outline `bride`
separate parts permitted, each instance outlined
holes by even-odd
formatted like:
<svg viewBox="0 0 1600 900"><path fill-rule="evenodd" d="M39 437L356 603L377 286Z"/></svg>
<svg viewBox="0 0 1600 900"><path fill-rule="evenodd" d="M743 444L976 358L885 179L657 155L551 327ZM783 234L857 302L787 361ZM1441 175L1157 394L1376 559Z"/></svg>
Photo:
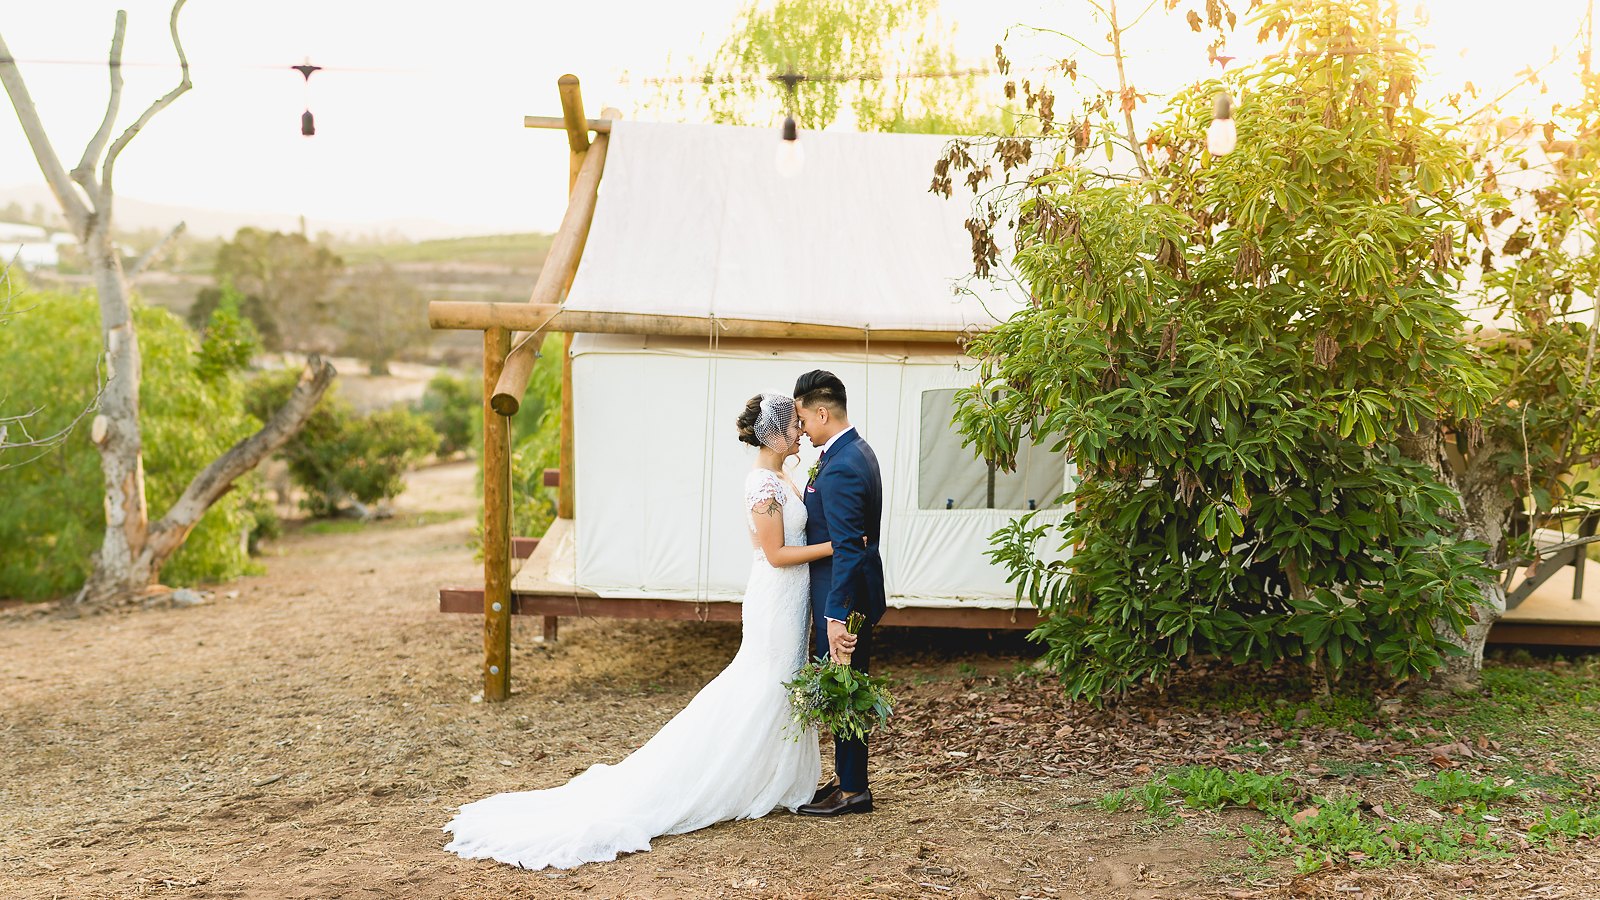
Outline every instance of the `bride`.
<svg viewBox="0 0 1600 900"><path fill-rule="evenodd" d="M832 554L832 544L804 545L806 514L801 493L783 471L785 460L798 452L800 430L791 396L765 392L750 400L738 419L739 439L759 448L756 464L746 479L745 503L754 552L752 567L742 607L742 642L732 662L648 742L616 765L596 764L560 788L499 794L464 806L444 830L455 835L445 849L466 858L490 858L531 870L575 867L587 862L613 860L621 853L649 850L652 837L694 831L723 820L761 817L781 805L792 810L814 798L820 769L817 735L794 724L783 685L805 662L808 633L809 562Z"/></svg>

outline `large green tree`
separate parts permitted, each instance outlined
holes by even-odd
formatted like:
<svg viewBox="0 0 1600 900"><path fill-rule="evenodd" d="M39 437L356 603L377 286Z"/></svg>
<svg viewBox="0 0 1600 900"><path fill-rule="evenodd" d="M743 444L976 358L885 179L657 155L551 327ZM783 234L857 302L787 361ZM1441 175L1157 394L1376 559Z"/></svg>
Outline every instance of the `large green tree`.
<svg viewBox="0 0 1600 900"><path fill-rule="evenodd" d="M781 0L768 4L752 2L741 10L710 61L690 66L692 73L655 98L650 107L657 113L704 103L713 122L770 127L792 112L802 128L820 130L837 123L847 111L857 129L865 131L965 134L992 133L1002 125L1004 99L985 88L982 75L964 70L951 45L951 32L939 22L937 0ZM791 95L775 78L789 74L802 75Z"/></svg>
<svg viewBox="0 0 1600 900"><path fill-rule="evenodd" d="M1023 435L1070 450L1081 471L1066 521L1054 532L1024 518L997 537L995 554L1047 618L1038 632L1072 695L1101 698L1164 675L1193 655L1257 661L1300 660L1331 674L1366 664L1397 678L1433 672L1452 659L1473 670L1468 626L1495 613L1494 534L1482 533L1451 476L1418 456L1420 437L1448 430L1477 440L1479 416L1496 391L1493 371L1463 338L1468 326L1457 305L1464 242L1477 227L1471 159L1456 129L1415 102L1422 71L1414 39L1380 0L1281 0L1257 4L1250 27L1283 43L1286 52L1176 95L1154 127L1141 136L1131 122L1137 98L1101 95L1054 125L1066 137L1056 163L987 199L976 220L979 263L999 256L997 225L1015 218L1015 262L1034 304L972 344L982 376L961 404L959 423L981 453L1006 465ZM1237 151L1217 158L1205 146L1216 93L1240 96ZM1077 162L1084 152L1117 145L1138 160L1131 173L1105 175ZM978 165L975 148L957 145L942 166L946 180ZM1070 562L1048 564L1036 550L1046 540L1076 547ZM1225 28L1226 4L1206 2L1210 25ZM1002 160L1028 157L1003 140L992 149Z"/></svg>

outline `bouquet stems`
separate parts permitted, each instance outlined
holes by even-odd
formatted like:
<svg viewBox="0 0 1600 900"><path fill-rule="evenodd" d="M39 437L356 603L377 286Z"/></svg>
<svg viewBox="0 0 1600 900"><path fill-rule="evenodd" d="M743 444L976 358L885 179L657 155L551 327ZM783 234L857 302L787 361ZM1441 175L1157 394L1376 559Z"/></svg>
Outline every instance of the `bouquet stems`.
<svg viewBox="0 0 1600 900"><path fill-rule="evenodd" d="M865 617L859 612L851 612L847 617L844 624L847 633L853 636L858 635L860 630L865 624ZM847 651L842 654L843 664L849 667L853 655L853 651Z"/></svg>

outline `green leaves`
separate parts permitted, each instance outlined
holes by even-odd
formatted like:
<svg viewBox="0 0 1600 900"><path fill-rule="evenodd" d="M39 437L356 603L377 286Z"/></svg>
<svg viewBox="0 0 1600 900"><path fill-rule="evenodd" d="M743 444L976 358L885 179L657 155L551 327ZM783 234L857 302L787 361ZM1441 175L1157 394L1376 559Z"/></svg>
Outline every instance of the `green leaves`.
<svg viewBox="0 0 1600 900"><path fill-rule="evenodd" d="M1375 7L1339 5L1337 34L1301 6L1274 4L1298 52L1181 93L1152 133L1152 177L1128 181L1069 166L1016 188L1017 269L1037 302L971 344L980 384L961 398L957 421L976 452L1005 464L1021 433L1069 452L1081 477L1059 529L1025 517L995 535L990 557L1006 567L1020 597L1047 613L1036 634L1071 695L1098 701L1153 680L1189 656L1314 663L1335 676L1355 666L1373 666L1397 679L1427 673L1448 655L1486 576L1482 547L1455 538L1460 499L1426 467L1403 458L1399 443L1419 428L1479 414L1495 384L1481 355L1460 340L1466 321L1456 307L1456 237L1471 232L1467 153L1451 127L1410 106L1419 62ZM1217 90L1249 98L1236 152L1214 160L1200 146ZM1383 57L1322 54L1319 48L1367 42L1397 48ZM1067 562L1046 562L1047 550L1072 548Z"/></svg>
<svg viewBox="0 0 1600 900"><path fill-rule="evenodd" d="M813 726L839 737L861 740L884 726L892 714L894 701L888 689L886 678L869 675L821 656L804 665L795 678L782 685L788 693L794 720L802 729ZM795 734L796 740L803 736L804 731Z"/></svg>
<svg viewBox="0 0 1600 900"><path fill-rule="evenodd" d="M199 471L261 424L246 411L236 367L250 336L241 319L214 324L208 350L181 320L163 308L137 305L132 309L142 356L141 426L146 493L153 520L163 515ZM104 487L98 453L90 440L90 416L61 444L34 461L0 472L0 579L0 596L40 599L65 595L80 587L105 530ZM16 297L18 313L0 327L0 360L4 360L5 386L0 391L0 417L39 410L28 426L36 434L50 434L67 426L93 400L101 346L98 308L92 296L28 293ZM240 539L250 519L246 506L256 485L252 477L214 503L160 573L164 584L179 585L227 580L249 571L250 561Z"/></svg>

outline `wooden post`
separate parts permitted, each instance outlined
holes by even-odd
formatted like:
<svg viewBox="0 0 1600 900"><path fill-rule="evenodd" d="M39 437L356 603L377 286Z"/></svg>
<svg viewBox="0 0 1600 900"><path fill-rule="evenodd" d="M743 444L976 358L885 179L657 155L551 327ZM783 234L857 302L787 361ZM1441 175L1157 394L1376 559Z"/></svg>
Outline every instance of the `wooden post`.
<svg viewBox="0 0 1600 900"><path fill-rule="evenodd" d="M511 332L502 326L484 330L483 362L484 510L483 539L484 563L484 640L483 699L488 702L499 702L508 699L510 659L511 510L510 421L491 408L490 399L511 345Z"/></svg>
<svg viewBox="0 0 1600 900"><path fill-rule="evenodd" d="M573 423L573 389L571 359L572 333L563 334L560 432L559 437L559 466L560 472L557 503L557 516L572 519L575 512ZM569 157L569 199L576 185L589 144L587 121L584 114L578 80L571 75L562 77L559 84L562 106L571 153ZM547 620L546 629L549 634L554 632L553 623Z"/></svg>
<svg viewBox="0 0 1600 900"><path fill-rule="evenodd" d="M559 432L559 474L557 514L560 518L575 518L574 463L574 437L573 420L574 412L571 346L572 334L568 332L563 337L560 434Z"/></svg>

